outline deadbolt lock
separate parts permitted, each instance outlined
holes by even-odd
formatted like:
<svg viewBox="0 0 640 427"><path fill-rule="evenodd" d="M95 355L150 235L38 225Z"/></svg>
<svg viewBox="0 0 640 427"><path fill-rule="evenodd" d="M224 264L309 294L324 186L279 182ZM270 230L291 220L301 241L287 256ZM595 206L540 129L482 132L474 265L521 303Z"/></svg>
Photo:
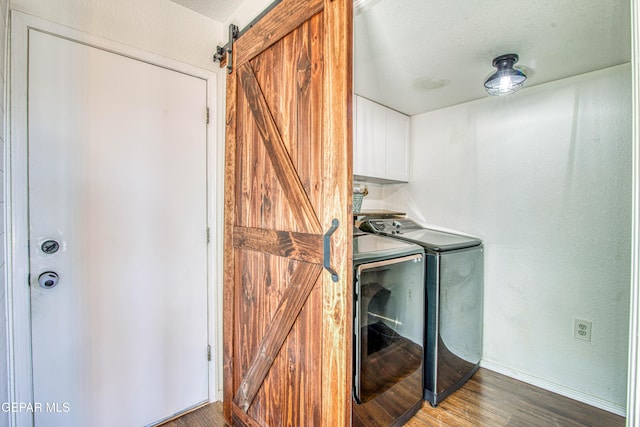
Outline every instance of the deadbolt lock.
<svg viewBox="0 0 640 427"><path fill-rule="evenodd" d="M55 240L47 240L41 244L41 250L46 254L52 254L56 253L59 249L60 247L59 243Z"/></svg>
<svg viewBox="0 0 640 427"><path fill-rule="evenodd" d="M41 287L46 289L50 289L54 287L58 284L59 280L58 274L54 272L49 271L41 274L38 278L38 282Z"/></svg>

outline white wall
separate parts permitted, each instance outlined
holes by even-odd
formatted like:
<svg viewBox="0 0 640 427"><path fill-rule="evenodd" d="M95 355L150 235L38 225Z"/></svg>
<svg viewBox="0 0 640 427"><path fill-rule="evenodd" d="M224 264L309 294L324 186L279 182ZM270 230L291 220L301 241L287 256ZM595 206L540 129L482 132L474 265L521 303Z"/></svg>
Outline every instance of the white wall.
<svg viewBox="0 0 640 427"><path fill-rule="evenodd" d="M168 0L55 0L10 0L11 8L48 20L173 59L192 65L211 70L219 69L212 61L212 56L215 51L215 46L222 41L222 24Z"/></svg>
<svg viewBox="0 0 640 427"><path fill-rule="evenodd" d="M632 41L632 68L633 102L632 114L633 118L633 191L634 196L633 207L632 270L632 281L630 301L630 328L629 335L630 341L629 355L627 409L627 426L635 426L640 424L640 374L639 370L640 364L640 303L640 208L637 197L640 191L640 59L640 11L640 0L631 0Z"/></svg>
<svg viewBox="0 0 640 427"><path fill-rule="evenodd" d="M108 0L0 0L4 17L5 5L16 10L91 34L204 69L219 72L219 67L211 60L216 46L226 38L222 23L215 21L168 0ZM5 360L6 354L6 328L3 328L0 337L0 402L7 401ZM0 307L4 307L4 284L0 284ZM216 168L220 172L223 168L223 157L218 155ZM4 47L4 25L0 30L3 37L0 46ZM0 278L4 281L4 272L0 270ZM4 83L4 67L0 75ZM212 141L212 146L217 147L221 144ZM0 427L5 425L4 419L0 419ZM0 107L4 107L4 96L1 96L2 103ZM5 269L3 260L0 269ZM2 311L0 318L6 317ZM215 265L222 265L216 260Z"/></svg>
<svg viewBox="0 0 640 427"><path fill-rule="evenodd" d="M6 104L7 65L5 59L7 48L7 39L9 8L8 0L0 0L0 169L0 274L0 395L0 403L9 401L8 383L7 336L7 331L6 280L6 264L5 259L6 229L4 225L5 210L4 195L5 169L5 145L6 133L5 118ZM9 421L8 414L0 411L0 426L7 426Z"/></svg>
<svg viewBox="0 0 640 427"><path fill-rule="evenodd" d="M625 406L628 338L631 225L631 72L628 64L529 88L509 97L489 98L412 117L411 176L410 184L385 187L381 201L369 200L372 205L380 201L385 209L402 209L428 226L459 231L481 237L485 242L485 283L484 362L486 366L622 414ZM592 342L573 339L573 318L593 321Z"/></svg>

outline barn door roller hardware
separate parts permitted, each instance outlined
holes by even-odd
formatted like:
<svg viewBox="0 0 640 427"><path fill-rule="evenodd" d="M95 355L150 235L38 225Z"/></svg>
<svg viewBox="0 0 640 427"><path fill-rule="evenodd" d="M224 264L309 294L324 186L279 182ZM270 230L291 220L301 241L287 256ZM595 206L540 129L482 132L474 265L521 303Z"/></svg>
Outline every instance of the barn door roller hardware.
<svg viewBox="0 0 640 427"><path fill-rule="evenodd" d="M232 65L232 54L234 41L241 37L244 33L255 25L263 17L283 0L276 0L272 3L243 29L240 31L237 25L230 24L229 29L229 40L225 46L216 46L216 52L213 56L213 61L222 64L226 57L227 72L231 74L233 70Z"/></svg>
<svg viewBox="0 0 640 427"><path fill-rule="evenodd" d="M331 275L333 282L339 282L339 277L337 273L331 266L331 237L339 225L338 219L333 218L331 226L324 235L324 267Z"/></svg>
<svg viewBox="0 0 640 427"><path fill-rule="evenodd" d="M229 40L227 44L222 47L217 45L216 52L213 57L214 62L219 62L220 64L223 60L226 53L227 74L230 74L233 72L232 65L233 43L239 36L239 30L237 26L233 24L229 24Z"/></svg>

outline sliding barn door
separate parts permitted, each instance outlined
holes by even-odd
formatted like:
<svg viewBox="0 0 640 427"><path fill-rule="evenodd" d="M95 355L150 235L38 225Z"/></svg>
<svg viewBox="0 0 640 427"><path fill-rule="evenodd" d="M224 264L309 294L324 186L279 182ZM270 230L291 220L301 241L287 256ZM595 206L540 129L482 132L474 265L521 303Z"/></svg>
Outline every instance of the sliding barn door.
<svg viewBox="0 0 640 427"><path fill-rule="evenodd" d="M227 111L225 237L225 303L224 394L226 419L235 424L269 426L345 426L350 424L352 303L351 296L351 177L352 5L350 0L283 0L233 44L232 71L227 77ZM325 251L330 251L330 266L336 271L337 282L323 265ZM335 221L339 224L325 246L323 237Z"/></svg>

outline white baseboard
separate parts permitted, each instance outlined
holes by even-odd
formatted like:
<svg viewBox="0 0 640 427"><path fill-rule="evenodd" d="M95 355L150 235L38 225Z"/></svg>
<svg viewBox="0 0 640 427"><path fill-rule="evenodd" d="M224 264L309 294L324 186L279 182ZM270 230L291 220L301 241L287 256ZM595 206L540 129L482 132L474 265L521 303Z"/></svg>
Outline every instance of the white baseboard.
<svg viewBox="0 0 640 427"><path fill-rule="evenodd" d="M626 416L626 411L625 407L613 403L570 388L565 386L542 379L513 369L494 362L488 361L483 359L480 363L481 367L544 389L609 412L622 416Z"/></svg>

